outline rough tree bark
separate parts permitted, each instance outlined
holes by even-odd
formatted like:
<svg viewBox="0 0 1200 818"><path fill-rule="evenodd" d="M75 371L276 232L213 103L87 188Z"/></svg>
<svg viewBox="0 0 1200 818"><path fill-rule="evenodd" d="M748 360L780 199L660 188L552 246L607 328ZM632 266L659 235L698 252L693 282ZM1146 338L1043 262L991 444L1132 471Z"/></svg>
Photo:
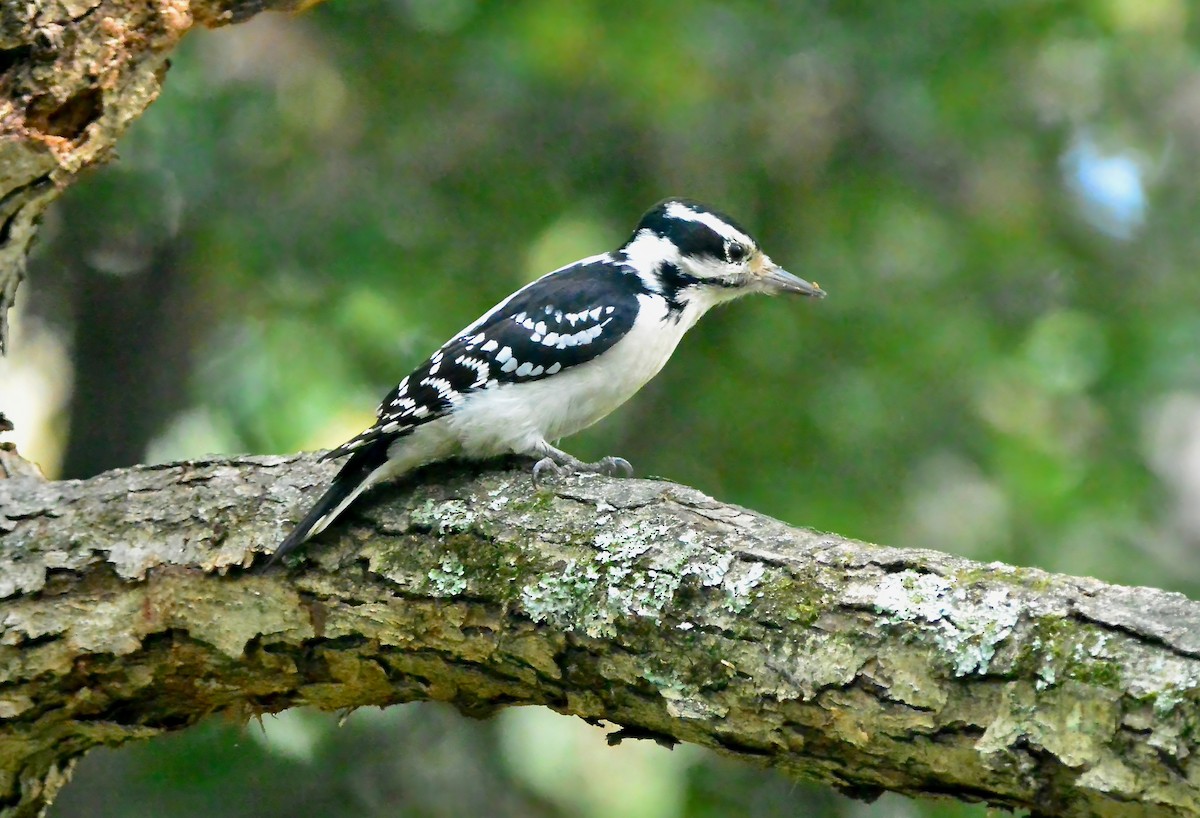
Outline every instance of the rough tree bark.
<svg viewBox="0 0 1200 818"><path fill-rule="evenodd" d="M33 815L48 802L84 751L185 727L216 711L245 717L307 703L327 710L418 700L443 700L476 717L513 704L536 704L623 727L623 735L695 743L864 796L885 789L915 795L944 795L1052 815L1190 815L1200 802L1196 697L1200 694L1200 605L1178 595L994 564L982 565L935 552L891 549L792 527L664 481L568 478L535 495L525 470L440 469L372 495L300 560L264 573L246 569L278 539L331 474L332 466L302 456L201 461L110 472L87 481L46 482L18 471L0 485L0 798L5 815Z"/></svg>
<svg viewBox="0 0 1200 818"><path fill-rule="evenodd" d="M36 235L37 224L46 207L84 169L111 156L115 142L158 95L168 63L167 58L183 36L197 23L213 27L246 20L263 10L296 10L312 4L316 0L149 0L133 3L116 0L0 0L0 354L7 347L7 315L24 272L27 253Z"/></svg>

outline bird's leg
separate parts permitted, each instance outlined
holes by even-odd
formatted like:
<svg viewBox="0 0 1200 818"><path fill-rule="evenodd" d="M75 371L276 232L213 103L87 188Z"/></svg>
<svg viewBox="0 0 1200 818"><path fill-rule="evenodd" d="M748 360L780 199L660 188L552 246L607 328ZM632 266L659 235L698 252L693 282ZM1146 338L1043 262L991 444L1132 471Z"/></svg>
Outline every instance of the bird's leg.
<svg viewBox="0 0 1200 818"><path fill-rule="evenodd" d="M535 488L539 488L542 477L547 473L558 475L582 472L602 474L613 477L630 477L634 474L631 464L623 458L612 456L605 457L593 463L585 462L543 441L534 452L544 456L533 466L532 477Z"/></svg>

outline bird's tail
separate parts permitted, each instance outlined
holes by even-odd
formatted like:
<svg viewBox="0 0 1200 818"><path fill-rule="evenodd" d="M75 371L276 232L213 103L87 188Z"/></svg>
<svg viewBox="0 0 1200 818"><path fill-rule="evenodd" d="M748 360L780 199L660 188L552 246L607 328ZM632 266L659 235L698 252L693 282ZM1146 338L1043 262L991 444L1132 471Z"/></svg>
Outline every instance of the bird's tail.
<svg viewBox="0 0 1200 818"><path fill-rule="evenodd" d="M379 480L381 471L388 459L387 452L390 441L381 439L353 452L336 476L327 490L276 549L265 567L269 567L294 549L322 531L331 523L365 490Z"/></svg>

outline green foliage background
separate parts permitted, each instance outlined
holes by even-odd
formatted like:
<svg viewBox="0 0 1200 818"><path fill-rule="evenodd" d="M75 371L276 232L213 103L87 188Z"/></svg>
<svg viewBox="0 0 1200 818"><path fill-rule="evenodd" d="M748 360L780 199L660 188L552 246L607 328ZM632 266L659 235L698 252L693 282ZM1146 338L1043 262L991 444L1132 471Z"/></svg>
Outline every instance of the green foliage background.
<svg viewBox="0 0 1200 818"><path fill-rule="evenodd" d="M122 145L122 158L68 193L49 225L31 276L29 318L64 338L78 387L59 424L73 477L124 463L70 453L89 437L119 435L139 389L163 412L134 443L134 459L174 459L209 452L283 452L335 445L370 422L376 401L426 353L517 286L558 265L619 245L647 206L669 194L700 198L740 218L778 262L827 289L827 301L744 300L706 317L655 382L610 419L565 444L581 458L623 454L644 474L661 475L792 522L892 545L922 547L1194 593L1200 580L1200 329L1196 182L1200 168L1200 12L1185 0L689 3L415 0L337 1L297 18L272 17L191 38L175 58L163 95ZM93 754L51 815L243 815L850 816L982 814L983 809L885 798L869 806L687 749L605 748L599 731L547 713L515 712L478 726L431 706L411 706L335 720L304 712L250 726L223 723L129 750ZM159 389L121 349L155 310L166 330L143 342L168 357L174 391ZM123 324L78 293L171 282ZM99 397L81 407L82 377L100 368ZM113 347L115 364L87 357L98 347Z"/></svg>

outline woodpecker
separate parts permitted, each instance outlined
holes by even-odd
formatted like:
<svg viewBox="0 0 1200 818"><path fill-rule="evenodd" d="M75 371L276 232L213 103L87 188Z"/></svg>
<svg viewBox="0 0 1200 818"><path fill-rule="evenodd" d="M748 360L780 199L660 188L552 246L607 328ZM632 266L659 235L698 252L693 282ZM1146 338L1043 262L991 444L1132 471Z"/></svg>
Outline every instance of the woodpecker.
<svg viewBox="0 0 1200 818"><path fill-rule="evenodd" d="M554 443L599 421L631 397L663 367L686 332L713 306L750 293L826 296L821 287L788 273L769 258L745 229L727 215L689 199L673 198L658 203L642 217L631 237L615 251L589 257L546 274L508 297L448 341L404 379L383 399L372 427L324 455L322 460L346 459L327 491L276 549L272 562L327 528L365 489L429 463L455 457L479 459L514 453L539 458L532 470L534 484L546 473L587 472L631 476L633 467L621 457L606 457L594 463L586 463L555 447Z"/></svg>

